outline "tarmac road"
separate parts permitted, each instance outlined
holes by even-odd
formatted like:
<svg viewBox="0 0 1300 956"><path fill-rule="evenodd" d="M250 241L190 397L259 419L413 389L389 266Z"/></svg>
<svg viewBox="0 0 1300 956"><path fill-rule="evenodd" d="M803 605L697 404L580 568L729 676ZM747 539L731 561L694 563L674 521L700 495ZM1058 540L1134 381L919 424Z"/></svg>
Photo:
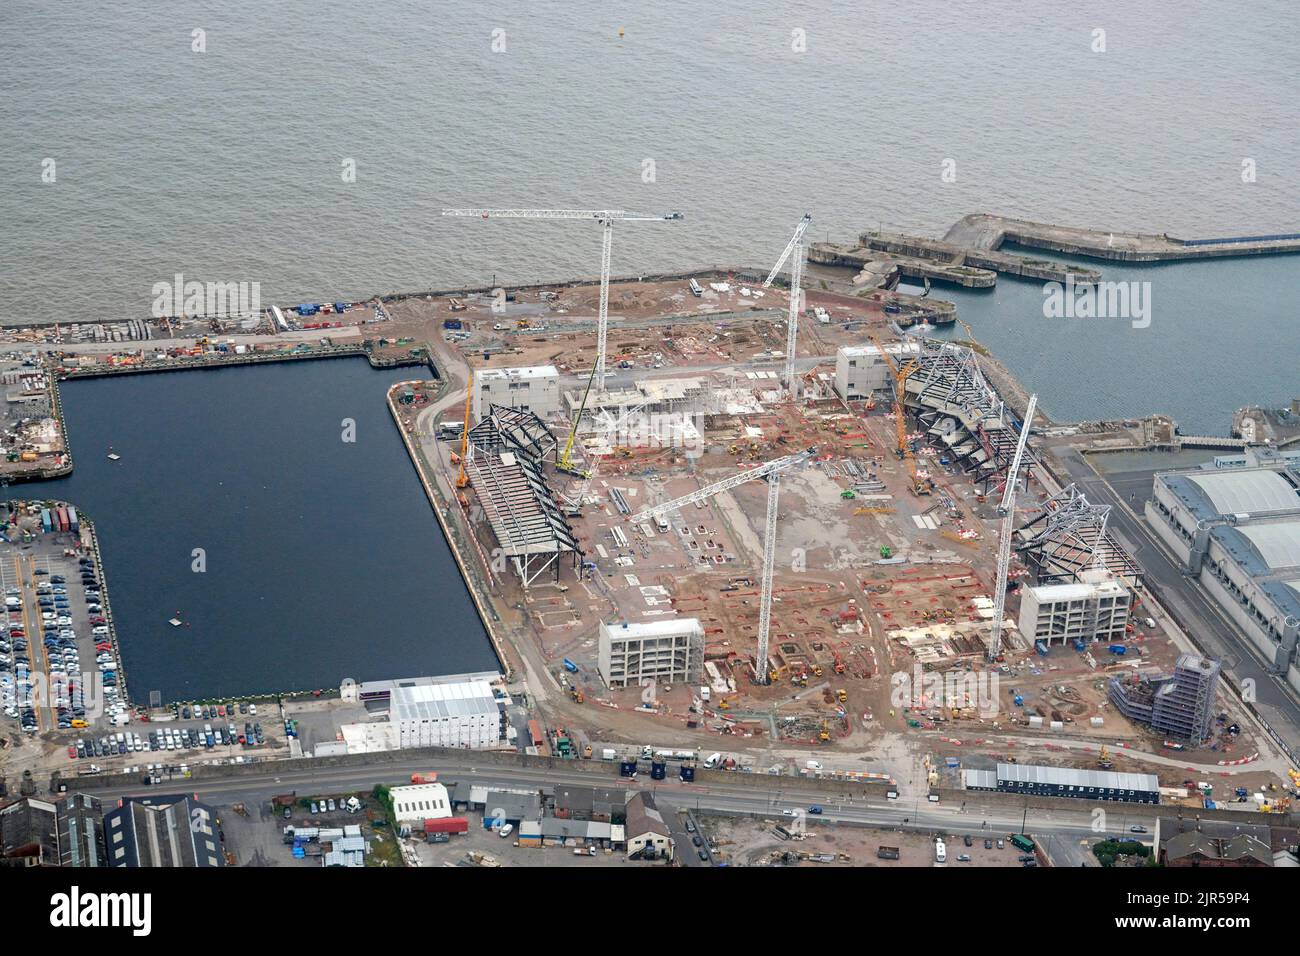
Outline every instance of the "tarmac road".
<svg viewBox="0 0 1300 956"><path fill-rule="evenodd" d="M841 821L875 826L981 837L1002 836L1024 829L1042 841L1050 852L1062 841L1077 844L1081 838L1099 836L1094 828L1093 803L1086 803L1077 811L1029 809L1013 804L992 808L950 804L929 804L918 799L893 801L833 795L801 788L798 779L773 777L771 790L713 785L683 784L674 778L655 782L643 776L622 782L630 789L648 789L655 793L662 808L752 814L778 819L786 809L805 808L816 802L824 808L818 822L824 825ZM378 782L396 786L409 782L411 773L429 770L427 760L408 765L356 766L327 771L293 770L290 763L281 763L261 773L209 781L179 779L146 789L135 780L128 782L79 778L75 789L109 802L127 794L182 792L196 794L200 800L219 806L239 802L254 805L291 790L301 795L369 789ZM609 779L584 772L477 765L472 758L439 762L437 769L443 780L470 779L477 783L511 787L540 787L566 783L585 785L609 784ZM1125 833L1130 824L1123 804L1109 805L1108 833ZM695 849L687 837L686 846L695 858Z"/></svg>

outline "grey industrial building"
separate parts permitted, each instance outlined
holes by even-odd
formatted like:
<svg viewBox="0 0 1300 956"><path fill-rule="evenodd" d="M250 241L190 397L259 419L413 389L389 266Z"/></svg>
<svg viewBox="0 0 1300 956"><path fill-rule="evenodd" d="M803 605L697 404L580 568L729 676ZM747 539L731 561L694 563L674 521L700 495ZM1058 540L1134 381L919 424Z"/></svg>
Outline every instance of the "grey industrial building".
<svg viewBox="0 0 1300 956"><path fill-rule="evenodd" d="M1300 662L1296 646L1300 641L1300 464L1292 457L1267 449L1249 449L1244 456L1218 458L1201 468L1158 474L1144 510L1149 523L1206 591L1237 624L1274 673L1284 676L1295 690L1300 690Z"/></svg>
<svg viewBox="0 0 1300 956"><path fill-rule="evenodd" d="M20 799L0 808L0 866L23 867L32 866L97 867L105 865L101 801L88 795L74 794L55 801L48 801L30 797Z"/></svg>
<svg viewBox="0 0 1300 956"><path fill-rule="evenodd" d="M1004 763L998 763L996 773L995 785L998 792L1046 796L1156 804L1160 799L1158 778L1154 775ZM974 786L969 789L988 789L988 786Z"/></svg>
<svg viewBox="0 0 1300 956"><path fill-rule="evenodd" d="M1112 677L1107 687L1109 698L1125 716L1180 741L1201 742L1209 736L1215 713L1214 707L1221 671L1221 662L1192 654L1182 654L1177 661L1172 674L1153 677L1138 675Z"/></svg>

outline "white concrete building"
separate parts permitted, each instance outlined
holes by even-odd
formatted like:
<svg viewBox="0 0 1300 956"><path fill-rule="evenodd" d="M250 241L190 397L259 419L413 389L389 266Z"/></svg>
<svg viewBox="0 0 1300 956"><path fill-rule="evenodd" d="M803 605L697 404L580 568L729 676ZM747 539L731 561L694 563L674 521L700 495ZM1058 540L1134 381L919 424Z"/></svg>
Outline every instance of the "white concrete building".
<svg viewBox="0 0 1300 956"><path fill-rule="evenodd" d="M1125 637L1133 596L1113 575L1103 569L1082 571L1081 582L1023 587L1018 625L1021 634L1030 641L1044 640L1048 645L1069 643L1079 639L1086 641L1120 641Z"/></svg>
<svg viewBox="0 0 1300 956"><path fill-rule="evenodd" d="M456 747L479 749L495 747L501 742L502 709L487 680L476 680L400 685L391 689L389 702L390 720L397 728L399 746L403 748L424 747Z"/></svg>
<svg viewBox="0 0 1300 956"><path fill-rule="evenodd" d="M420 822L429 819L438 819L451 817L453 813L446 786L438 783L394 787L389 791L393 804L397 824Z"/></svg>
<svg viewBox="0 0 1300 956"><path fill-rule="evenodd" d="M611 687L637 686L649 680L667 683L699 682L703 667L704 634L698 618L679 618L648 623L601 624L599 635L598 668L607 685Z"/></svg>
<svg viewBox="0 0 1300 956"><path fill-rule="evenodd" d="M870 397L872 393L887 390L892 387L892 377L888 363L876 345L842 347L837 351L835 381L836 392L846 401L855 401ZM919 354L919 345L911 340L884 346L888 353L901 363L909 356Z"/></svg>
<svg viewBox="0 0 1300 956"><path fill-rule="evenodd" d="M474 421L481 421L493 404L528 410L544 419L561 409L558 369L553 365L482 369L475 370L472 406Z"/></svg>

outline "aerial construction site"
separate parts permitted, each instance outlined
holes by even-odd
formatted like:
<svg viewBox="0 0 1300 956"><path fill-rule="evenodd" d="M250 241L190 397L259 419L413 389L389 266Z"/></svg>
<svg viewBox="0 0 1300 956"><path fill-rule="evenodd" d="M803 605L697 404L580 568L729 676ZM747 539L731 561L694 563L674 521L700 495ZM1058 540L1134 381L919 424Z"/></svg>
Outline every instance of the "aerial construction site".
<svg viewBox="0 0 1300 956"><path fill-rule="evenodd" d="M557 733L600 743L716 749L736 769L859 776L922 789L963 788L955 767L989 766L1031 751L1036 764L1157 774L1168 801L1201 797L1182 762L1223 763L1259 755L1258 735L1223 687L1210 688L1210 731L1181 741L1117 710L1115 685L1144 685L1199 653L1148 609L1142 569L1108 527L1109 506L1091 503L1054 460L1052 424L970 334L938 337L954 313L919 290L908 296L885 269L804 278L806 215L770 271L735 269L680 276L609 278L613 226L624 221L670 222L681 217L570 210L448 210L445 214L483 219L548 218L585 220L603 232L602 281L410 296L387 303L395 333L428 339L443 379L395 386L391 403L510 678L524 685L551 734L537 745L544 754ZM1108 433L1074 436L1072 449L1115 440ZM489 220L464 228L509 228Z"/></svg>

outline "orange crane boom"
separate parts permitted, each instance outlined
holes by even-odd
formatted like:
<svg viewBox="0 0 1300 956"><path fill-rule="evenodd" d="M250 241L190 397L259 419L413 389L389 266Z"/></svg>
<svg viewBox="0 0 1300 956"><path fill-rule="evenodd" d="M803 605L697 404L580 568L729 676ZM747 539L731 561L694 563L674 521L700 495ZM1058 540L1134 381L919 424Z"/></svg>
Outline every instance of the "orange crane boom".
<svg viewBox="0 0 1300 956"><path fill-rule="evenodd" d="M914 456L907 441L907 434L904 404L906 379L919 367L918 359L910 359L901 367L875 334L868 332L868 337L879 350L894 377L895 387L895 401L894 405L897 452L898 456L907 462L914 492L919 495L930 493L931 486L929 480L919 476Z"/></svg>
<svg viewBox="0 0 1300 956"><path fill-rule="evenodd" d="M465 488L469 482L465 467L465 458L467 453L469 424L472 393L473 371L471 366L469 373L465 405L459 467L459 471L456 481L456 488Z"/></svg>

